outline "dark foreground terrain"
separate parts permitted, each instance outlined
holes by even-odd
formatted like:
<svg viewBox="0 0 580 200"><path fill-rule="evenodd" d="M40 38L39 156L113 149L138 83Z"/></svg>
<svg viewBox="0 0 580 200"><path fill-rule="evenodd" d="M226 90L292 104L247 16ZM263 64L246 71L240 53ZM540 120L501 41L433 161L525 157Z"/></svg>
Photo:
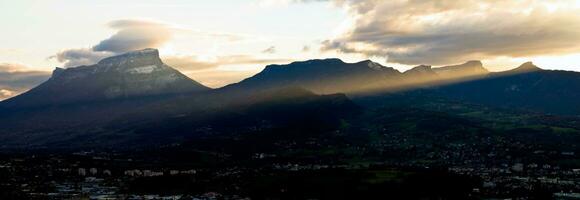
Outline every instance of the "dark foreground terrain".
<svg viewBox="0 0 580 200"><path fill-rule="evenodd" d="M329 115L313 114L303 121L304 115L285 116L281 122L261 123L251 120L228 126L230 118L215 117L213 123L226 125L213 127L208 134L200 134L181 143L126 149L121 148L64 150L37 149L25 151L5 149L0 163L1 199L123 198L228 199L382 199L386 198L405 199L482 199L505 198L542 199L576 199L580 192L580 159L577 154L580 137L580 122L576 117L549 115L525 111L516 111L458 102L436 97L422 91L359 98L353 98L357 105L345 114L340 112ZM147 129L180 130L181 124L179 120L147 126ZM273 113L249 108L240 114L246 116L268 116ZM278 111L276 105L288 108L287 103L280 103L268 107L267 111Z"/></svg>

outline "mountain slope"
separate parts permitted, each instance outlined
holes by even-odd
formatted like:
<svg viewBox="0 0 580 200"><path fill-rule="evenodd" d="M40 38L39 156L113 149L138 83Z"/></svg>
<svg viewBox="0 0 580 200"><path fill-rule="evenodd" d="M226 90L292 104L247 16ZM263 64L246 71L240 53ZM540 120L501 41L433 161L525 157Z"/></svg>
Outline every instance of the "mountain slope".
<svg viewBox="0 0 580 200"><path fill-rule="evenodd" d="M542 70L529 62L523 64L519 67L509 71L496 73L491 74L485 78L444 86L437 89L438 93L443 95L461 100L507 108L522 109L527 109L535 111L557 114L569 114L576 115L580 114L580 73L576 72L566 71Z"/></svg>
<svg viewBox="0 0 580 200"><path fill-rule="evenodd" d="M420 65L408 70L403 73L404 77L404 83L408 89L431 87L433 86L440 85L450 84L464 81L478 79L483 78L490 73L485 69L480 61L469 61L462 64L433 68L427 65Z"/></svg>
<svg viewBox="0 0 580 200"><path fill-rule="evenodd" d="M392 68L383 66L377 63L367 60L355 63L346 63L338 59L323 59L321 60L310 60L298 62L294 62L287 65L268 65L264 70L257 74L238 83L229 85L221 89L227 92L238 91L242 93L250 91L289 87L301 87L320 94L343 93L354 95L363 95L386 91L388 92L411 89L475 79L484 77L489 73L482 65L481 61L470 61L463 64L436 68L431 68L431 66L421 65L402 73Z"/></svg>
<svg viewBox="0 0 580 200"><path fill-rule="evenodd" d="M438 73L433 70L432 66L424 65L420 65L408 70L403 73L406 84L410 85L414 85L418 87L424 87L429 86L433 83L438 81L442 79L442 78Z"/></svg>
<svg viewBox="0 0 580 200"><path fill-rule="evenodd" d="M247 99L240 103L222 103L225 99L217 98L209 93L193 94L197 99L187 97L169 98L132 99L97 103L86 103L79 105L67 105L21 112L6 116L0 115L0 120L6 123L0 124L0 148L38 148L61 149L88 148L128 148L152 145L163 145L171 143L179 143L201 137L220 137L224 135L252 133L258 130L262 131L275 130L272 134L313 134L334 129L343 118L351 117L360 112L358 107L344 95L318 95L302 89L288 88L275 91L249 94Z"/></svg>
<svg viewBox="0 0 580 200"><path fill-rule="evenodd" d="M103 59L94 65L77 67L64 69L59 68L55 69L51 78L47 81L25 93L0 103L0 107L8 108L29 107L40 107L48 105L58 105L74 103L90 102L123 98L144 96L148 96L206 91L208 88L189 78L178 71L164 64L159 57L158 51L154 49L145 49L143 50L131 52Z"/></svg>
<svg viewBox="0 0 580 200"><path fill-rule="evenodd" d="M296 87L301 87L319 94L343 93L360 90L365 90L383 86L393 82L400 77L401 73L392 68L386 67L368 60L355 63L346 63L338 59L324 59L322 60L312 60L296 62L286 65L268 65L264 70L257 74L240 82L225 87L224 90L240 90L244 91L251 90L266 90L275 88Z"/></svg>

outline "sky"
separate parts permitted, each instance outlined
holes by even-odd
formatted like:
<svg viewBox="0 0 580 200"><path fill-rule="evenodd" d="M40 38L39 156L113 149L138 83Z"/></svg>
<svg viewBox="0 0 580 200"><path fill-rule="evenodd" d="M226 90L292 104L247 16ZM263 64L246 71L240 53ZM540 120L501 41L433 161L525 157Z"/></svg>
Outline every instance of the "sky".
<svg viewBox="0 0 580 200"><path fill-rule="evenodd" d="M144 48L158 48L164 62L178 69L193 79L211 87L218 87L241 80L258 72L269 64L282 64L300 60L323 58L339 58L350 63L368 59L402 71L421 64L440 66L462 63L469 60L481 60L490 71L507 70L527 61L532 61L541 68L580 71L580 1L574 0L461 0L441 0L437 1L415 0L249 0L223 0L201 1L179 0L98 0L0 0L0 99L5 99L22 92L46 80L55 67L70 67L93 64L102 58Z"/></svg>

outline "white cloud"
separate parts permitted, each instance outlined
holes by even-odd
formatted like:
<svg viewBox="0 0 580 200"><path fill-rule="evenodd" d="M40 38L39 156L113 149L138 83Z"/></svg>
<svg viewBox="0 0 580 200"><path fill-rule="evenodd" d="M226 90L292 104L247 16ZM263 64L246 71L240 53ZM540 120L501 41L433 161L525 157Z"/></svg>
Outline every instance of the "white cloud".
<svg viewBox="0 0 580 200"><path fill-rule="evenodd" d="M92 50L102 52L102 51L109 52L120 53L147 48L156 48L160 47L171 39L172 35L171 29L168 25L158 22L139 20L117 20L109 23L109 27L118 30L114 35L100 42L96 45L92 47Z"/></svg>

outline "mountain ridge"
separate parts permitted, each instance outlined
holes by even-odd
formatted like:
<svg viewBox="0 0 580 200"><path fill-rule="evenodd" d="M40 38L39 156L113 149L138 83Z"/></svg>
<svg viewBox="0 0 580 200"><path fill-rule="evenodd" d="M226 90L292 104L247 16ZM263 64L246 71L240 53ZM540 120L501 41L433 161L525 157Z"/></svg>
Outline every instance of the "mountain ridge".
<svg viewBox="0 0 580 200"><path fill-rule="evenodd" d="M393 68L383 66L369 60L353 63L348 63L336 58L329 59L317 59L293 62L285 65L268 65L260 72L255 75L236 83L225 86L220 90L267 90L272 88L295 87L302 87L317 93L324 94L339 93L375 87L379 84L384 84L391 81L402 74Z"/></svg>
<svg viewBox="0 0 580 200"><path fill-rule="evenodd" d="M440 67L432 67L428 65L421 65L403 72L369 60L348 63L337 58L315 59L292 62L288 64L276 64L268 65L260 72L239 82L215 89L208 88L190 79L176 70L164 64L157 49L143 49L103 59L96 64L65 69L57 68L53 71L53 76L46 82L28 92L0 103L0 108L14 108L30 106L44 106L123 98L162 95L186 95L206 91L219 94L212 97L226 99L235 103L235 99L244 98L253 93L290 88L301 88L319 94L344 93L350 95L364 95L385 92L395 92L405 90L449 88L456 88L462 85L470 85L481 80L498 80L499 76L522 77L526 74L572 74L568 72L553 73L549 70L543 70L529 61L513 69L501 72L489 72L483 65L481 61L473 60L459 64ZM550 75L550 82L531 82L527 79L518 79L516 83L508 83L513 85L544 84L548 87L553 82L560 87L556 75ZM504 95L501 91L508 91L512 86L507 85L495 88L494 94L488 91L489 95ZM470 92L478 91L488 86L484 85L477 88L472 88ZM558 91L542 89L547 95ZM86 78L94 76L101 77L97 79ZM454 98L462 94L454 94ZM529 75L538 77L541 75ZM86 84L88 82L96 84Z"/></svg>
<svg viewBox="0 0 580 200"><path fill-rule="evenodd" d="M238 132L242 123L245 130L256 130L271 127L273 122L281 127L290 126L285 120L306 124L310 127L316 127L311 121L340 124L342 119L364 112L356 102L359 97L348 92L366 91L374 89L387 89L368 94L387 97L397 91L398 87L409 86L407 90L417 91L417 98L425 98L427 102L430 97L424 93L454 100L497 106L509 106L513 109L530 109L548 113L565 114L580 114L580 96L576 95L580 85L580 73L563 72L537 69L531 63L523 64L521 69L502 73L489 73L478 60L442 68L445 73L460 73L469 75L469 79L453 79L458 77L443 75L431 66L423 65L404 72L367 60L354 63L346 63L339 59L320 59L294 62L284 65L269 65L257 74L237 83L217 89L198 87L195 82L162 62L156 50L147 49L105 59L94 65L63 69L57 68L49 80L28 92L7 101L0 102L1 108L12 108L12 112L0 112L0 119L6 123L0 124L0 137L9 140L15 145L37 142L33 145L64 144L71 142L96 146L144 140L155 142L170 138L193 137L197 134L214 134L207 127L217 128L228 124L223 133ZM407 101L396 98L378 98L377 105L382 106L396 100ZM116 95L108 96L111 86L123 86ZM176 87L163 87L168 76ZM25 106L35 106L42 109L35 110Z"/></svg>

